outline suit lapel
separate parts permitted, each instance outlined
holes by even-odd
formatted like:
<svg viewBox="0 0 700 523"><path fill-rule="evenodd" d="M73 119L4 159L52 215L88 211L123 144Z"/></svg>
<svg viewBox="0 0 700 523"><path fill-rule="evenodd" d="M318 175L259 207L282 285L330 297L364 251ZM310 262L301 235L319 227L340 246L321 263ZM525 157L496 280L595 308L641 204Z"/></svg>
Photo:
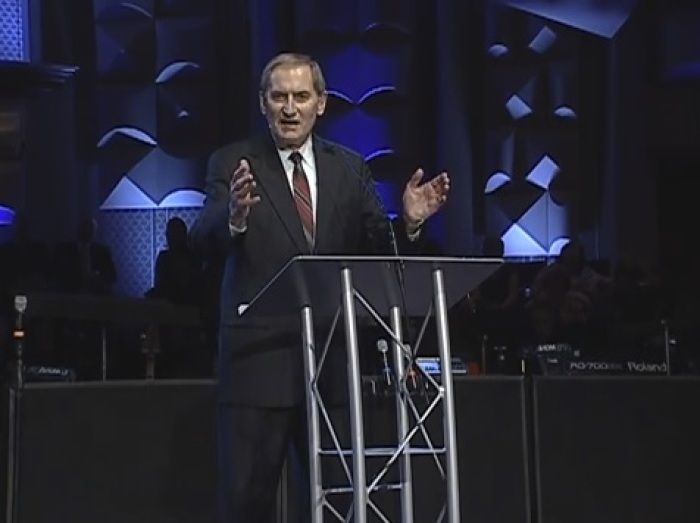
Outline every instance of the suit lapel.
<svg viewBox="0 0 700 523"><path fill-rule="evenodd" d="M316 165L317 190L316 235L315 248L316 252L322 252L325 241L338 225L333 223L333 213L338 201L338 191L342 188L341 179L342 168L339 169L337 156L331 147L320 139L314 137L313 146Z"/></svg>
<svg viewBox="0 0 700 523"><path fill-rule="evenodd" d="M301 223L289 185L287 177L274 144L271 140L258 142L255 156L260 163L261 169L251 168L259 183L263 198L267 198L271 206L278 216L282 226L286 228L288 233L301 253L308 254L310 251L304 235Z"/></svg>

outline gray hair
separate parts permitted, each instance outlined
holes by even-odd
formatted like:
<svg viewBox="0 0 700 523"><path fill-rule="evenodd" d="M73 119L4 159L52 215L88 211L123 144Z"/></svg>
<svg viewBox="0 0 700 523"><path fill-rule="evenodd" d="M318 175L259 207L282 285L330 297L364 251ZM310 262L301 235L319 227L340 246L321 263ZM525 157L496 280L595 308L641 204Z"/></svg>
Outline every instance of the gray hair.
<svg viewBox="0 0 700 523"><path fill-rule="evenodd" d="M262 72L260 82L260 93L265 94L269 88L271 75L276 68L283 66L309 66L311 70L313 85L314 89L319 96L326 91L326 83L320 66L317 61L307 55L298 53L281 53L272 58L266 65Z"/></svg>

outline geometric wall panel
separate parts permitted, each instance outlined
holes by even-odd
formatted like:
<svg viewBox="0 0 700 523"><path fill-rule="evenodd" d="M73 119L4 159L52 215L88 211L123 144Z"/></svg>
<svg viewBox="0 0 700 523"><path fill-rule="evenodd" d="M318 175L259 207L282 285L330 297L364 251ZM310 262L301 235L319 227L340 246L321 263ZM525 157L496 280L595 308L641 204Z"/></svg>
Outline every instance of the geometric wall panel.
<svg viewBox="0 0 700 523"><path fill-rule="evenodd" d="M100 203L111 192L122 177L133 170L156 149L156 145L151 136L141 133L136 128L121 128L103 138L103 142L97 150L95 171L98 177L97 183L98 191L98 196Z"/></svg>
<svg viewBox="0 0 700 523"><path fill-rule="evenodd" d="M540 196L527 201L521 193L514 191L513 198L509 199L500 195L496 203L489 199L490 204L486 209L486 226L489 233L503 238L506 256L544 256L556 254L561 247L561 240L568 241L569 231L569 214L566 207L558 204L548 192L539 192ZM520 213L505 211L514 207L514 198L523 198L519 208Z"/></svg>
<svg viewBox="0 0 700 523"><path fill-rule="evenodd" d="M117 274L117 279L114 285L114 291L116 295L141 296L152 284L153 277L152 273L155 262L153 244L155 229L155 215L153 211L121 210L121 211L100 212L98 219L98 233L101 240L110 247Z"/></svg>
<svg viewBox="0 0 700 523"><path fill-rule="evenodd" d="M488 201L495 205L513 222L520 220L525 214L547 191L531 183L519 183L513 182L505 185L492 193L488 197Z"/></svg>
<svg viewBox="0 0 700 523"><path fill-rule="evenodd" d="M415 115L411 114L407 99L415 90L415 83L410 75L415 48L414 31L415 17L413 1L380 0L372 2L328 2L320 0L298 2L299 17L296 34L306 50L318 60L323 69L329 95L326 113L319 121L318 128L320 134L361 154L370 164L381 197L390 215L400 209L400 193L408 175L416 166L405 167L405 158L396 157L396 150L409 150L405 146L409 134L415 127Z"/></svg>
<svg viewBox="0 0 700 523"><path fill-rule="evenodd" d="M640 0L595 1L591 0L498 0L503 3L516 9L591 33L608 38L612 38L622 26L636 6Z"/></svg>
<svg viewBox="0 0 700 523"><path fill-rule="evenodd" d="M215 87L209 83L198 82L192 84L184 83L170 82L157 86L157 135L161 146L178 146L185 149L193 144L193 137L197 137L196 143L212 143L215 139L215 130L211 124L215 117L217 109Z"/></svg>
<svg viewBox="0 0 700 523"><path fill-rule="evenodd" d="M530 233L517 223L512 223L505 233L501 237L505 245L504 256L509 257L538 257L547 256L548 249L537 242Z"/></svg>
<svg viewBox="0 0 700 523"><path fill-rule="evenodd" d="M512 118L516 120L523 118L528 115L532 114L532 109L521 97L516 94L511 97L506 103L506 107Z"/></svg>
<svg viewBox="0 0 700 523"><path fill-rule="evenodd" d="M128 176L124 176L117 184L114 189L104 201L101 206L101 210L130 209L159 209L189 207L199 207L203 206L204 196L200 190L183 189L171 192L167 195L159 202L154 201L136 184L128 177Z"/></svg>
<svg viewBox="0 0 700 523"><path fill-rule="evenodd" d="M577 118L579 78L575 66L578 56L578 47L573 44L572 30L545 22L539 17L528 14L538 2L514 2L520 10L495 8L493 25L487 32L485 46L489 99L486 109L486 173L478 189L485 199L486 235L499 235L504 240L506 256L548 256L557 251L572 233L573 191L576 185L578 161L579 133ZM549 2L556 7L565 3Z"/></svg>
<svg viewBox="0 0 700 523"><path fill-rule="evenodd" d="M25 0L0 0L0 60L15 61L24 61L27 57L29 49L25 50L25 30L29 29L24 26L25 8Z"/></svg>
<svg viewBox="0 0 700 523"><path fill-rule="evenodd" d="M549 190L552 181L559 171L559 167L553 159L548 155L544 155L536 165L532 169L526 177L526 180L531 183L540 187L545 190Z"/></svg>
<svg viewBox="0 0 700 523"><path fill-rule="evenodd" d="M143 190L145 194L155 202L159 203L172 192L184 189L200 189L200 177L206 170L205 158L195 157L178 158L168 154L161 148L156 148L128 172L129 178Z"/></svg>
<svg viewBox="0 0 700 523"><path fill-rule="evenodd" d="M154 0L133 0L129 2L125 2L110 0L94 0L93 5L93 10L96 21L102 23L132 21L136 19L150 19L154 10Z"/></svg>
<svg viewBox="0 0 700 523"><path fill-rule="evenodd" d="M151 19L141 16L130 20L104 22L97 26L96 42L97 48L97 63L98 73L104 77L146 81L154 76L156 56L154 44L155 40L155 33L153 23Z"/></svg>
<svg viewBox="0 0 700 523"><path fill-rule="evenodd" d="M182 218L190 228L200 210L199 206L183 208L148 210L125 210L102 211L99 216L99 225L100 239L111 247L117 272L117 281L114 288L116 294L135 297L142 296L153 284L153 271L157 254L166 247L165 232L167 221L176 216Z"/></svg>
<svg viewBox="0 0 700 523"><path fill-rule="evenodd" d="M213 17L204 17L200 18L188 17L189 18L158 19L155 24L155 42L154 49L156 53L156 70L161 71L169 65L176 62L189 62L197 65L197 69L189 71L205 71L211 68L215 57L213 40L203 35L211 35L213 31ZM199 45L192 45L192 41L198 41Z"/></svg>
<svg viewBox="0 0 700 523"><path fill-rule="evenodd" d="M121 292L140 295L152 284L152 268L162 242L161 238L167 218L179 209L200 209L203 199L201 188L208 156L217 145L219 120L214 65L214 26L218 9L214 1L142 0L127 3L116 0L93 0L95 16L96 67L98 72L95 167L98 204L109 246L121 258L115 261L120 271L127 271L127 276L116 285Z"/></svg>
<svg viewBox="0 0 700 523"><path fill-rule="evenodd" d="M378 48L368 46L364 41L345 45L341 49L334 46L324 46L318 53L319 62L323 64L324 72L329 90L350 101L357 104L363 104L369 96L383 88L388 88L400 94L406 94L410 88L410 78L406 76L410 68L410 48L403 43L403 36L400 41L395 41Z"/></svg>
<svg viewBox="0 0 700 523"><path fill-rule="evenodd" d="M130 127L145 133L150 136L152 141L157 142L157 106L156 102L158 94L157 87L148 82L122 81L117 82L103 81L99 84L97 91L97 123L98 142L102 141L104 135L116 128L125 127Z"/></svg>
<svg viewBox="0 0 700 523"><path fill-rule="evenodd" d="M340 141L343 145L352 149L366 158L376 155L378 151L392 150L399 137L400 139L402 114L398 111L369 112L361 108L352 107L345 110L331 111L319 121L319 130L331 140Z"/></svg>
<svg viewBox="0 0 700 523"><path fill-rule="evenodd" d="M510 222L506 229L501 235L505 245L505 256L557 256L564 244L568 243L568 225L567 221L568 215L566 208L556 204L548 194L544 194L541 198L526 211L518 220Z"/></svg>
<svg viewBox="0 0 700 523"><path fill-rule="evenodd" d="M527 47L538 54L543 54L551 48L557 40L557 34L548 27L544 26L538 31L536 35L531 41Z"/></svg>
<svg viewBox="0 0 700 523"><path fill-rule="evenodd" d="M143 209L152 209L156 208L155 202L127 176L123 176L106 199L101 204L101 210L111 210L122 209L126 210Z"/></svg>
<svg viewBox="0 0 700 523"><path fill-rule="evenodd" d="M413 33L415 20L414 12L415 0L376 0L369 2L330 2L326 0L307 0L298 3L295 9L298 15L298 21L297 28L302 36L312 38L317 37L320 33L342 35L355 35L361 32L371 32L377 29L389 29L409 35Z"/></svg>

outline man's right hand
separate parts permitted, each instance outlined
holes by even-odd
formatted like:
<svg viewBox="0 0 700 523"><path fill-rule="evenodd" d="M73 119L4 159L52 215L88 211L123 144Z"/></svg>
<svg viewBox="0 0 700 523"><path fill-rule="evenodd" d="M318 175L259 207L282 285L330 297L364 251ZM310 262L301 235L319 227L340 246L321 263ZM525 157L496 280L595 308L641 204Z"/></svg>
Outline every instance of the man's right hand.
<svg viewBox="0 0 700 523"><path fill-rule="evenodd" d="M250 211L260 200L260 196L252 194L256 187L256 183L251 172L250 165L246 159L241 159L238 166L234 172L231 180L230 189L229 223L236 228L244 228Z"/></svg>

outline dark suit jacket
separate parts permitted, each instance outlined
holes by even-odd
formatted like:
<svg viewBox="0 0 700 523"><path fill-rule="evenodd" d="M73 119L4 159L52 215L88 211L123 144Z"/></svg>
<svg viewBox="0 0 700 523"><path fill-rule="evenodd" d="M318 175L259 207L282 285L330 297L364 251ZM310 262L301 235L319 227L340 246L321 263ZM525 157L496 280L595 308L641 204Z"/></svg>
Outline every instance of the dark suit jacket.
<svg viewBox="0 0 700 523"><path fill-rule="evenodd" d="M259 320L243 323L237 312L238 304L249 303L285 264L296 255L310 254L286 175L272 140L265 138L228 145L214 152L210 159L205 188L205 205L190 232L194 246L223 253L226 259L221 288L220 305L219 388L221 401L241 404L267 406L290 406L302 400L304 393L303 365L301 347L300 321L296 316L278 321ZM387 220L379 204L368 167L360 156L342 147L314 136L313 144L317 175L316 232L314 254L339 255L391 252ZM232 238L228 226L229 183L242 157L249 161L261 200L249 215L246 232ZM407 244L405 229L399 222L395 234ZM343 378L345 373L344 365L338 365Z"/></svg>

